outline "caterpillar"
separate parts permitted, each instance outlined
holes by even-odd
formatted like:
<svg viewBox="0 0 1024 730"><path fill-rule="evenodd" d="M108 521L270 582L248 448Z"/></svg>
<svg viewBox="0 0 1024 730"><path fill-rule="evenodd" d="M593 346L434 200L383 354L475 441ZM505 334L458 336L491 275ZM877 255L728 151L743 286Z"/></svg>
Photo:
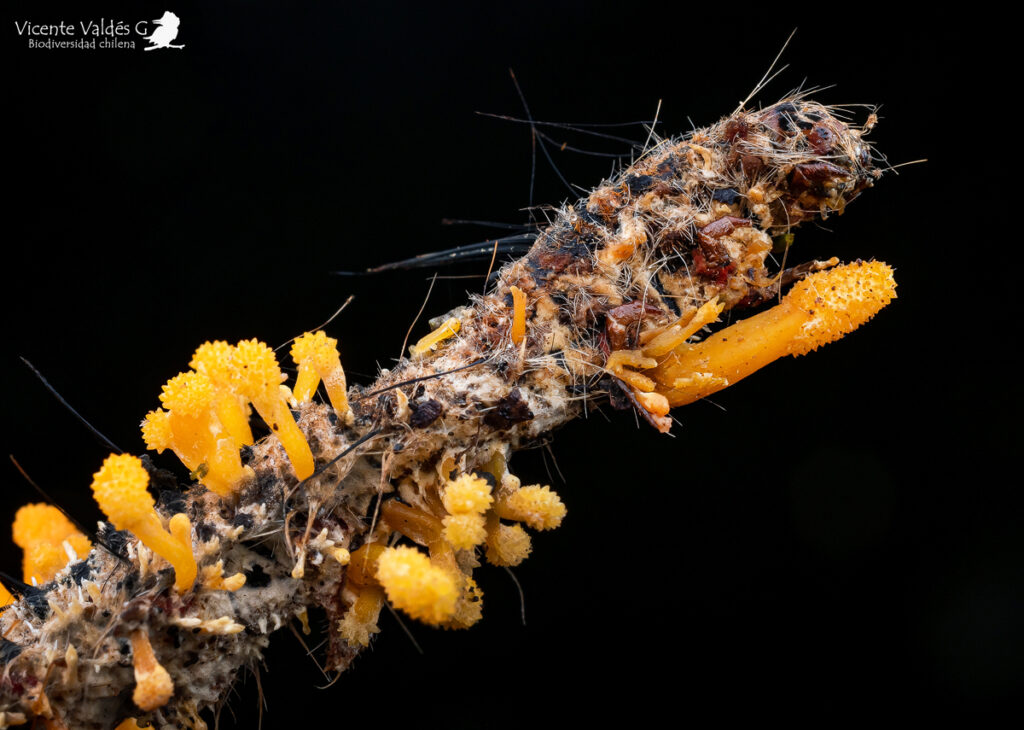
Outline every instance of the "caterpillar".
<svg viewBox="0 0 1024 730"><path fill-rule="evenodd" d="M278 355L259 339L203 342L166 385L141 427L149 451L174 453L191 474L184 486L150 454L113 453L98 466L90 488L108 519L91 539L47 505L28 505L15 518L15 539L25 551L23 582L9 580L1 622L4 668L0 683L0 728L35 722L54 728L207 727L202 714L222 704L238 675L258 662L273 632L294 621L306 624L311 607L325 611L330 625L324 669L343 672L373 640L385 605L427 625L466 630L481 620L483 599L475 571L521 563L566 516L576 495L560 496L546 484L523 484L511 469L512 455L602 403L637 414L656 434L673 430L672 409L709 397L784 355L804 355L862 326L895 297L893 271L881 262L812 261L773 271L772 250L786 248L792 227L837 214L880 177L879 158L865 138L873 119L860 128L843 121L838 111L798 95L759 110L740 109L707 128L651 144L634 163L581 199L561 207L524 256L503 266L485 294L431 320L432 331L409 348L408 356L367 384L348 384L337 342L321 329L301 334L288 349L298 377L287 386ZM727 326L714 326L727 314L776 301L774 306ZM256 439L259 423L270 433Z"/></svg>

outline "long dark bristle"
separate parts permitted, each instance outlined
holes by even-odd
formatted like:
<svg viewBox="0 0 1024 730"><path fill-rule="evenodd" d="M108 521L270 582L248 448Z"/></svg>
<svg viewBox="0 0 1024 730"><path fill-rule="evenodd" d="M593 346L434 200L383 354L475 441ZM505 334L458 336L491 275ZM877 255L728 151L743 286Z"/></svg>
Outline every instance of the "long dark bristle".
<svg viewBox="0 0 1024 730"><path fill-rule="evenodd" d="M48 381L30 361L22 356L20 358L25 364L57 400L96 437L106 446L117 453L123 453L123 450L115 444L72 407Z"/></svg>

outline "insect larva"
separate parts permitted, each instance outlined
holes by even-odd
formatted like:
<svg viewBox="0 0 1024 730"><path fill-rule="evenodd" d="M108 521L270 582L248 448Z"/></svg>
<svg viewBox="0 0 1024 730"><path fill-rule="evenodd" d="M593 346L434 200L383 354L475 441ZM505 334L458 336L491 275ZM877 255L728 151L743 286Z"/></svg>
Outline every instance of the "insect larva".
<svg viewBox="0 0 1024 730"><path fill-rule="evenodd" d="M687 137L657 141L638 161L583 199L561 208L526 256L503 267L493 288L435 320L436 328L412 346L409 357L368 385L346 386L336 342L319 332L303 334L290 348L300 376L287 391L275 353L258 340L202 345L189 363L192 369L170 380L142 427L148 447L176 453L197 482L180 502L172 497L155 510L146 484L167 476L133 455L112 455L94 476L93 491L124 545L127 566L105 551L58 569L41 560L25 566L41 586L13 586L22 596L0 616L7 662L0 694L2 726L37 717L75 727L102 728L130 717L175 726L203 727L200 713L222 701L238 671L256 664L273 631L294 620L308 622L308 608L324 609L329 620L325 668L341 672L376 633L385 602L428 624L467 629L481 618L481 593L473 572L483 562L517 566L531 552L530 530L555 529L566 515L566 504L546 485L525 485L510 470L512 455L601 402L636 413L660 433L672 430L670 408L707 397L784 354L803 355L864 323L895 296L891 270L881 263L814 262L774 271L768 253L801 221L838 214L879 176L863 132L840 121L830 109L798 95L761 110L738 112ZM776 306L695 341L726 312L769 302L796 282ZM274 435L252 441L251 424L263 422ZM325 383L330 404L312 399L318 379Z"/></svg>

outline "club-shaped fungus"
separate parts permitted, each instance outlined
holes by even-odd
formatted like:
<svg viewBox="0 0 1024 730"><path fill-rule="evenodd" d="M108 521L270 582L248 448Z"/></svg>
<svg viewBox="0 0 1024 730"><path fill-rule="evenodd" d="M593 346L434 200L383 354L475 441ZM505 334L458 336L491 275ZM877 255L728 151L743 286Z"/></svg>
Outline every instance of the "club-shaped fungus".
<svg viewBox="0 0 1024 730"><path fill-rule="evenodd" d="M532 542L528 533L518 524L509 525L501 524L495 515L493 519L493 523L489 520L486 541L487 549L485 554L488 562L495 566L514 567L522 563L529 555L532 549Z"/></svg>
<svg viewBox="0 0 1024 730"><path fill-rule="evenodd" d="M537 530L549 530L559 527L567 511L565 506L558 494L546 486L535 485L520 488L499 502L498 515L503 518L525 523L531 528Z"/></svg>
<svg viewBox="0 0 1024 730"><path fill-rule="evenodd" d="M447 483L442 496L442 502L448 514L443 518L443 536L454 549L470 549L483 543L486 539L485 514L493 502L490 485L483 479L472 474L467 474Z"/></svg>
<svg viewBox="0 0 1024 730"><path fill-rule="evenodd" d="M174 684L168 672L157 660L145 629L137 629L131 633L132 658L136 685L133 694L133 700L140 709L149 712L165 705L174 693Z"/></svg>
<svg viewBox="0 0 1024 730"><path fill-rule="evenodd" d="M385 600L384 591L376 579L377 560L386 547L379 543L368 543L351 554L348 569L346 573L346 590L354 594L355 598L339 624L338 629L343 638L352 646L369 646L370 637L380 631L377 621Z"/></svg>
<svg viewBox="0 0 1024 730"><path fill-rule="evenodd" d="M236 348L237 361L239 366L239 392L249 400L262 418L279 439L287 454L297 477L300 481L314 474L314 461L312 453L303 433L298 427L289 409L286 397L281 389L284 378L272 349L261 341L253 339L240 341Z"/></svg>
<svg viewBox="0 0 1024 730"><path fill-rule="evenodd" d="M92 547L91 543L58 508L48 504L38 503L22 506L16 514L12 529L14 542L24 551L23 564L23 580L27 583L43 584L51 580L71 561L65 546L66 542L78 559L85 559Z"/></svg>
<svg viewBox="0 0 1024 730"><path fill-rule="evenodd" d="M841 338L869 320L896 296L892 268L881 262L857 262L810 275L796 284L778 305L714 333L702 342L691 345L683 343L668 353L648 375L657 382L659 391L664 393L672 407L688 404L736 382L784 355L802 355Z"/></svg>
<svg viewBox="0 0 1024 730"><path fill-rule="evenodd" d="M251 473L241 463L238 443L230 437L219 420L214 407L217 390L209 376L195 371L189 371L176 376L164 384L160 399L169 414L168 421L170 427L172 448L187 457L186 465L196 473L198 480L221 497L229 497Z"/></svg>
<svg viewBox="0 0 1024 730"><path fill-rule="evenodd" d="M447 339L454 337L459 332L461 325L460 320L454 317L448 319L440 326L422 338L414 345L409 347L410 353L410 357L414 360L421 358L437 349L440 343Z"/></svg>
<svg viewBox="0 0 1024 730"><path fill-rule="evenodd" d="M205 342L197 348L189 365L195 370L208 376L213 384L215 409L220 422L235 441L237 448L254 443L248 420L249 409L245 399L237 392L239 369L234 346L224 341Z"/></svg>
<svg viewBox="0 0 1024 730"><path fill-rule="evenodd" d="M433 565L427 556L414 548L403 546L384 549L377 561L377 579L383 587L391 604L424 623L439 625L452 618L455 613L459 592L455 579L449 572Z"/></svg>
<svg viewBox="0 0 1024 730"><path fill-rule="evenodd" d="M196 579L197 567L191 544L191 530L187 516L183 514L175 515L170 522L171 533L164 529L155 508L154 500L147 490L149 477L139 458L128 454L112 455L104 461L101 468L93 477L92 488L96 501L116 529L130 531L148 548L168 561L175 569L175 587L179 594L189 589Z"/></svg>
<svg viewBox="0 0 1024 730"><path fill-rule="evenodd" d="M315 393L322 378L330 401L337 414L344 418L349 417L350 411L346 391L347 385L344 371L342 367L336 339L328 337L322 330L314 333L306 333L295 339L291 349L291 356L299 367L293 394L298 403L308 403Z"/></svg>
<svg viewBox="0 0 1024 730"><path fill-rule="evenodd" d="M526 294L518 286L511 286L510 290L513 301L513 317L510 335L513 343L519 345L525 337L526 325Z"/></svg>

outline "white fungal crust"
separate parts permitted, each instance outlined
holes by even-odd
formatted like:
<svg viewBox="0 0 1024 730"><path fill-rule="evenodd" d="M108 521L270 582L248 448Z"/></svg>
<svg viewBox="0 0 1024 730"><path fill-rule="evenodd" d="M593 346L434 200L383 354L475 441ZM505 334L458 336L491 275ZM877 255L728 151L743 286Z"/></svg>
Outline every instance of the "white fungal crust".
<svg viewBox="0 0 1024 730"><path fill-rule="evenodd" d="M101 528L102 545L37 589L31 589L0 616L5 664L0 681L0 727L31 717L51 718L72 728L110 728L129 716L163 727L204 727L198 713L221 702L240 670L254 666L272 633L316 605L325 609L333 627L326 665L343 671L375 632L382 593L373 576L374 548L399 533L429 549L431 569L453 571L462 592L448 628L467 626L479 619L481 594L470 576L480 553L500 565L516 565L531 552L530 538L512 518L545 529L561 523L565 505L541 488L512 500L520 486L506 468L510 454L582 413L586 399L610 398L617 407L635 408L664 431L666 419L653 397L639 399L605 367L610 353L636 348L638 340L716 298L726 309L768 301L785 281L825 265L810 264L784 272L768 272L765 262L774 240L803 220L839 211L877 176L861 132L840 121L835 110L795 97L765 109L738 113L686 137L659 141L633 165L577 203L563 207L526 256L502 268L493 291L436 320L448 331L369 385L349 387L345 417L318 403L300 404L297 422L314 455L317 472L300 484L279 441L272 437L242 450L242 461L253 472L235 497L222 499L196 485L184 495L198 570L221 563L222 576L245 575L244 586L207 579L179 595L170 566L127 534ZM441 535L443 487L451 477L473 473L493 476L495 504L484 514L482 532L452 548ZM174 682L173 697L147 712L131 703L133 676L128 637L144 630L160 663ZM525 296L525 335L513 335L513 287ZM414 607L439 622L452 613L445 613Z"/></svg>

